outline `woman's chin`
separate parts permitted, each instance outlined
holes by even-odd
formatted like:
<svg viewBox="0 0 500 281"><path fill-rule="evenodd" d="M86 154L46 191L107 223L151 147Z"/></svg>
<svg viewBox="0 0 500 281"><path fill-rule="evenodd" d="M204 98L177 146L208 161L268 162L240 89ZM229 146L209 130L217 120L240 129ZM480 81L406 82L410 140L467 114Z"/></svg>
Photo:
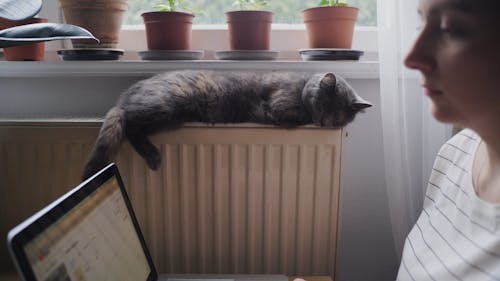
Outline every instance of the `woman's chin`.
<svg viewBox="0 0 500 281"><path fill-rule="evenodd" d="M457 120L454 120L452 114L450 114L447 111L440 108L434 104L433 104L431 109L433 117L438 121L442 123L453 123Z"/></svg>

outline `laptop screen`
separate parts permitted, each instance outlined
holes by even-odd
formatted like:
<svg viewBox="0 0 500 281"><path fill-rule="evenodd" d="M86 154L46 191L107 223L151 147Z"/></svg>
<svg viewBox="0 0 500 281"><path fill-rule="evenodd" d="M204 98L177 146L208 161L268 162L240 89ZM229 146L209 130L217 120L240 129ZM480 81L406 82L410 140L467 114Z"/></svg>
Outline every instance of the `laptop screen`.
<svg viewBox="0 0 500 281"><path fill-rule="evenodd" d="M22 247L27 261L36 280L135 280L147 280L151 273L151 268L136 230L130 213L116 176L112 176L89 194L68 211L63 214L55 215L58 219L24 243Z"/></svg>

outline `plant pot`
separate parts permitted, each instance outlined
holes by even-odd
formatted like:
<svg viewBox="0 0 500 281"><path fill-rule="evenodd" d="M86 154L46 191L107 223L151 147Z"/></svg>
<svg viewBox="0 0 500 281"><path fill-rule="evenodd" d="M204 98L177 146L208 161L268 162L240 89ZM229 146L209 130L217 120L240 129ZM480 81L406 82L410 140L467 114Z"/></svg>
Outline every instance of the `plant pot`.
<svg viewBox="0 0 500 281"><path fill-rule="evenodd" d="M43 61L45 58L45 42L40 42L36 43L12 47L4 48L4 56L6 60L11 61ZM29 24L38 23L45 23L49 20L42 18L31 18L21 21L13 21L2 19L0 19L0 30L11 27Z"/></svg>
<svg viewBox="0 0 500 281"><path fill-rule="evenodd" d="M273 19L273 13L268 11L262 11L247 10L243 11L231 11L225 13L228 25L230 50L270 50L270 36L271 26Z"/></svg>
<svg viewBox="0 0 500 281"><path fill-rule="evenodd" d="M187 50L191 49L191 39L192 23L194 18L194 14L183 12L168 12L159 11L155 12L146 12L141 15L145 24L148 50Z"/></svg>
<svg viewBox="0 0 500 281"><path fill-rule="evenodd" d="M66 23L76 25L86 29L92 33L95 37L99 39L99 43L92 40L84 39L75 39L71 40L74 48L116 48L119 40L119 33L121 29L123 19L123 15L127 9L127 0L60 0L60 5L63 11Z"/></svg>
<svg viewBox="0 0 500 281"><path fill-rule="evenodd" d="M352 40L354 31L354 27L358 16L359 9L355 7L339 7L325 6L323 7L317 7L306 9L302 11L303 20L305 24L310 48L337 48L350 49L352 45Z"/></svg>

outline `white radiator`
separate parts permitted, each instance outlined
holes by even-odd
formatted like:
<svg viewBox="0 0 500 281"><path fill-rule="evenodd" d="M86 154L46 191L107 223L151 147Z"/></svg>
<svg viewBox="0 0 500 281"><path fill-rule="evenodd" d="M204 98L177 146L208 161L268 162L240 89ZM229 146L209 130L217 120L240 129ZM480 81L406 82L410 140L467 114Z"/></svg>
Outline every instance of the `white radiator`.
<svg viewBox="0 0 500 281"><path fill-rule="evenodd" d="M278 273L292 275L334 275L338 220L342 131L307 128L289 130L258 126L242 125L213 127L191 126L158 135L152 139L162 151L163 163L159 172L150 171L139 156L126 143L122 148L117 162L147 243L159 273ZM98 127L5 127L0 127L0 234L4 237L10 228L78 183L83 164L96 138ZM0 243L0 264L6 264L7 255L4 243Z"/></svg>

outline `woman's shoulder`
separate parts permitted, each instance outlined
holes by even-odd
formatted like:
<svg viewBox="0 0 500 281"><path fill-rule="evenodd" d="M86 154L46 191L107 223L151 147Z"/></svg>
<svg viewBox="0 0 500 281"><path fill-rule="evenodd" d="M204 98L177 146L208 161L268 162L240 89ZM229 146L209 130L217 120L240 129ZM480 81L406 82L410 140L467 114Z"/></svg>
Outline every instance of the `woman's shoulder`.
<svg viewBox="0 0 500 281"><path fill-rule="evenodd" d="M481 142L481 138L473 131L469 129L463 129L454 135L444 144L443 144L437 155L451 160L458 160L462 158L472 159L478 144Z"/></svg>
<svg viewBox="0 0 500 281"><path fill-rule="evenodd" d="M452 136L443 146L444 147L451 146L461 148L467 148L472 147L476 144L478 144L481 140L480 136L472 130L467 128L460 131L459 131Z"/></svg>

